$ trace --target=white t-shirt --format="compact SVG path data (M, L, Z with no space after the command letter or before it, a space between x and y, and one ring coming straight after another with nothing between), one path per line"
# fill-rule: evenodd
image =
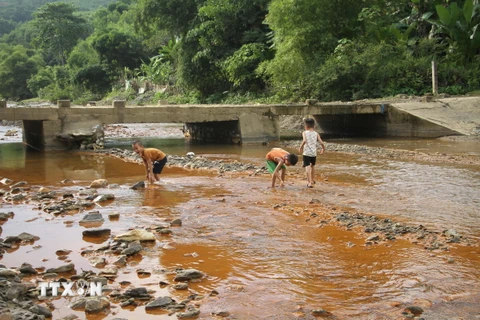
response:
M318 133L314 131L305 130L304 133L306 142L304 146L303 153L304 156L315 157L317 156L317 137Z

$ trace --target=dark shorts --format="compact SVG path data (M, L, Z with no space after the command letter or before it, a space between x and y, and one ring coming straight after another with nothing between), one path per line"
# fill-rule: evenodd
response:
M312 157L303 155L303 167L306 167L312 165L313 167L316 163L316 157Z
M165 155L165 158L161 160L153 162L153 173L157 174L161 174L162 171L164 167L167 162L167 158Z

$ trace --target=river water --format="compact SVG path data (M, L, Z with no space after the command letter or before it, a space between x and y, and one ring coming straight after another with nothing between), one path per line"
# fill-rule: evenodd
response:
M20 143L0 144L0 179L6 177L15 181L27 180L33 191L42 186L64 193L84 190L92 180L103 178L119 187L100 191L115 194L115 201L93 209L103 213L120 212L119 220L106 220L102 227L109 227L115 236L133 227L140 228L160 224L180 218L183 226L174 228L171 236L158 236L156 243L148 246L119 270L117 279L108 285L122 291L129 287L118 283L129 280L131 287L148 287L155 297L170 296L179 302L194 293L200 296L194 301L201 310L200 319L214 319L212 313L226 311L230 313L229 319L313 319L312 310L322 310L331 313L331 319L401 319L404 308L412 305L422 307L424 319L480 319L480 209L480 170L479 166L421 163L328 152L319 157L317 185L312 189L307 189L301 166L288 167L286 188L269 189L270 176L196 171L167 167L161 177L163 184L136 191L128 187L144 178L144 167L105 156L70 152L37 153L27 151ZM13 268L27 261L35 267L56 267L66 262L58 260L55 250L71 249L68 260L74 263L78 274L82 270L97 271L80 252L101 246L101 242L82 238L83 227L78 224L85 212L54 216L40 210L30 202L14 204L1 201L0 212L14 211L15 217L2 225L1 237L27 232L41 237L34 244L21 246L6 253L0 263ZM355 228L351 230L336 224L329 215L343 210L371 214L412 225L421 224L440 233L446 229L454 229L469 241L461 244L451 244L439 250L426 250L423 245L403 238L366 246L367 235ZM192 145L178 139L145 139L146 145L160 148L168 154L183 155L191 151L212 159L236 160L261 165L271 146L246 146ZM432 152L480 154L479 145L437 140L346 140L341 142ZM143 306L122 308L114 302L108 315L87 316L88 319L176 319L175 315L146 312ZM159 286L160 280L173 284L174 268L195 268L208 275L201 281L190 283L188 291L176 291L170 286ZM54 320L73 313L84 319L84 312L69 310L67 298L56 298ZM130 140L110 140L108 146L130 147ZM150 271L150 277L137 276L138 268ZM111 264L116 256L103 255ZM73 183L61 183L70 178Z

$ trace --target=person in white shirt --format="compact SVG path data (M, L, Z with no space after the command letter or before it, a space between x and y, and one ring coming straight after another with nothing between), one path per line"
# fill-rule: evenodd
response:
M302 134L303 140L300 146L299 150L303 157L303 167L305 167L308 182L307 185L308 188L312 188L315 183L315 176L314 167L316 163L317 149L317 142L321 145L322 149L319 154L323 154L325 150L325 145L320 136L314 129L315 125L315 120L312 118L306 118L304 121L305 126L305 130Z

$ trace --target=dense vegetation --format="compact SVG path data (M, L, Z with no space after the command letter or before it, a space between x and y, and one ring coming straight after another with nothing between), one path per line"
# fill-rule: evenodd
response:
M325 101L372 98L404 94L420 95L431 91L431 61L438 63L439 91L450 94L461 94L480 90L480 5L478 0L240 0L132 0L102 1L74 0L59 2L32 0L0 1L0 96L7 99L25 99L35 97L52 100L70 98L80 102L112 98L134 98L139 87L146 88L149 99L183 103L195 102L296 101L313 98Z

